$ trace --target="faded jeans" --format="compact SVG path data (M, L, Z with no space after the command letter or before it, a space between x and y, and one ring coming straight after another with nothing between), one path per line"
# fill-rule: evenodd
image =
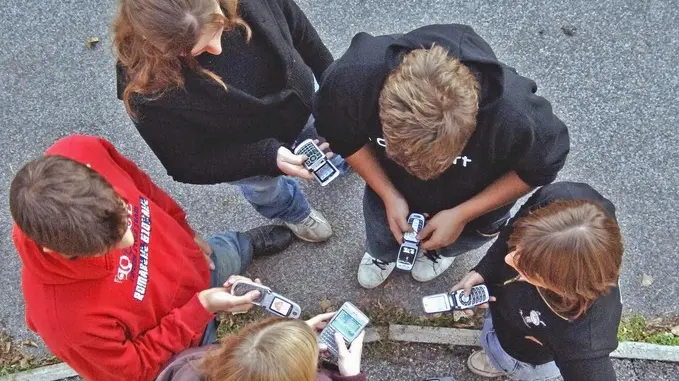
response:
M560 372L554 361L539 365L534 365L517 360L506 353L500 344L494 328L490 311L487 311L485 321L481 334L480 341L481 345L485 351L491 365L498 370L504 373L505 376L513 380L526 381L540 381L555 380L560 377Z

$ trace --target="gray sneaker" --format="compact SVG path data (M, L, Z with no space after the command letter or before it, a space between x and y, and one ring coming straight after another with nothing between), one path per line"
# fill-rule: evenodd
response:
M358 282L363 288L370 289L374 288L380 285L384 282L394 269L396 264L394 262L390 263L387 263L373 257L368 253L366 252L363 257L359 266L358 273Z
M299 223L295 224L284 222L285 225L299 238L308 242L323 242L327 240L332 236L333 232L330 224L320 212L312 208L309 216Z

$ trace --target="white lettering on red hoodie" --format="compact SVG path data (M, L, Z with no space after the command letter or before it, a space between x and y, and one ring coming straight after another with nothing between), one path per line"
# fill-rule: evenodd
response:
M209 269L201 250L194 241L194 233L185 220L185 214L179 205L155 184L132 162L124 157L106 140L87 136L69 136L55 143L45 154L64 156L89 166L109 181L118 193L128 204L129 220L135 241L131 248L112 250L103 256L70 260L55 253L46 253L14 225L14 242L23 263L22 285L26 306L27 326L39 334L53 353L72 367L85 379L101 381L132 380L153 380L164 364L175 354L199 343L206 325L215 316L204 309L197 297L198 292L209 287Z

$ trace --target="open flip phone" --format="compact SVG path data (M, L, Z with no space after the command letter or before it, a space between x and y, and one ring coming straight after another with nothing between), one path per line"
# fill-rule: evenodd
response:
M403 242L400 247L396 263L396 267L401 270L408 271L412 269L419 251L419 246L420 242L417 238L417 234L421 232L425 223L425 218L422 214L416 213L411 213L408 219L408 224L411 226L413 231L404 233Z
M272 291L269 287L256 283L242 280L238 280L232 285L231 294L237 296L241 296L246 294L251 291L256 290L260 291L261 296L252 302L252 303L263 308L267 312L274 315L282 317L287 317L297 319L301 316L301 310L299 305L284 297Z
M426 296L422 299L423 306L425 313L434 313L447 312L456 309L462 310L471 308L489 301L490 297L487 287L484 285L478 285L473 287L472 288L470 294L466 295L463 290L458 290L452 293L444 293Z
M370 321L368 317L355 306L346 301L318 336L319 344L325 344L335 360L338 356L338 348L335 339L335 332L339 332L345 341L346 345L350 345L359 335L363 331Z
M312 172L317 181L323 186L328 184L337 177L339 176L340 172L326 157L324 152L319 149L312 139L307 139L300 143L294 150L294 154L299 155L306 155L307 159L304 163L305 168Z

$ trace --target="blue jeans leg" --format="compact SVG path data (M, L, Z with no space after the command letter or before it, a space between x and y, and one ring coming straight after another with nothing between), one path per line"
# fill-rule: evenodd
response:
M268 176L256 176L232 182L232 184L239 187L243 195L259 214L270 219L277 218L290 223L299 223L310 215L310 206L297 181L291 177L285 176L272 177Z
M221 287L228 277L232 275L243 274L252 260L252 247L250 241L244 233L236 232L224 232L211 237L208 241L212 248L213 252L211 257L215 265L215 269L211 273L210 287ZM214 343L217 339L217 331L219 323L216 318L209 323L204 332L200 345L208 345Z
M517 360L506 353L500 344L495 332L490 312L486 312L486 319L481 334L480 342L492 366L503 373L507 377L513 380L526 381L541 381L554 380L560 377L560 372L554 361L544 364L538 365L534 365Z

